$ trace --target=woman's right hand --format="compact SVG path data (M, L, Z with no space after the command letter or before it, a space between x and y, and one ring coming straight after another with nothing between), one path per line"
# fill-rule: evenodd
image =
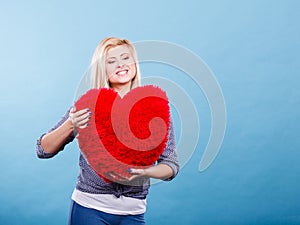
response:
M82 129L88 126L88 121L89 121L91 117L91 113L89 109L88 108L76 111L76 109L74 106L70 111L69 116L70 120L74 127L74 129L80 128Z

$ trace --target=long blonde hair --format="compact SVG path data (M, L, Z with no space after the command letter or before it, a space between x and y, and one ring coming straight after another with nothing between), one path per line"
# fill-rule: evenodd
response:
M92 88L109 88L110 86L107 75L106 74L106 55L109 49L122 45L124 45L128 46L129 50L130 50L135 62L136 72L136 73L133 79L132 78L131 88L136 88L134 87L140 86L140 81L141 79L139 67L137 59L137 54L135 49L131 42L129 40L117 38L115 37L109 37L104 39L98 44L98 45L95 50L92 58L90 67L91 71L91 84Z

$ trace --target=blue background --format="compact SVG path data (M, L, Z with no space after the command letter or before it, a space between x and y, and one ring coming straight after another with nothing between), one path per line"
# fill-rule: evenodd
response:
M1 86L0 99L1 103L0 118L1 124L0 225L66 224L72 192L78 171L77 163L79 152L76 141L69 145L66 150L51 160L38 160L35 154L36 139L53 125L72 103L76 88L89 63L94 50L100 40L108 36L124 37L132 41L149 40L162 40L179 44L191 50L204 60L214 73L223 91L227 109L227 128L224 141L218 156L211 166L201 174L197 169L209 135L209 110L200 90L189 88L188 80L182 83L189 93L197 106L201 117L201 136L194 154L175 180L169 183L161 183L151 186L146 217L149 224L300 224L300 156L299 121L300 107L299 74L300 2L295 0L275 1L237 1L232 0L218 1L136 1L56 1L47 2L29 0L25 1L0 1L0 62Z

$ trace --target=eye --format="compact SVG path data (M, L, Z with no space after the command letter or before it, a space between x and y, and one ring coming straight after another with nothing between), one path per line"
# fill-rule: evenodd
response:
M107 62L108 64L112 64L116 62L115 60L108 60Z
M129 56L125 56L121 59L125 60L129 60L131 58Z

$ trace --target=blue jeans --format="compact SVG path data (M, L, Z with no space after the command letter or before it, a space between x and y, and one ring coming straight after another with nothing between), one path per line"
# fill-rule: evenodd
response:
M144 216L144 214L132 215L118 215L106 213L101 211L84 207L80 205L73 201L72 201L70 210L69 221L68 225L145 225Z

